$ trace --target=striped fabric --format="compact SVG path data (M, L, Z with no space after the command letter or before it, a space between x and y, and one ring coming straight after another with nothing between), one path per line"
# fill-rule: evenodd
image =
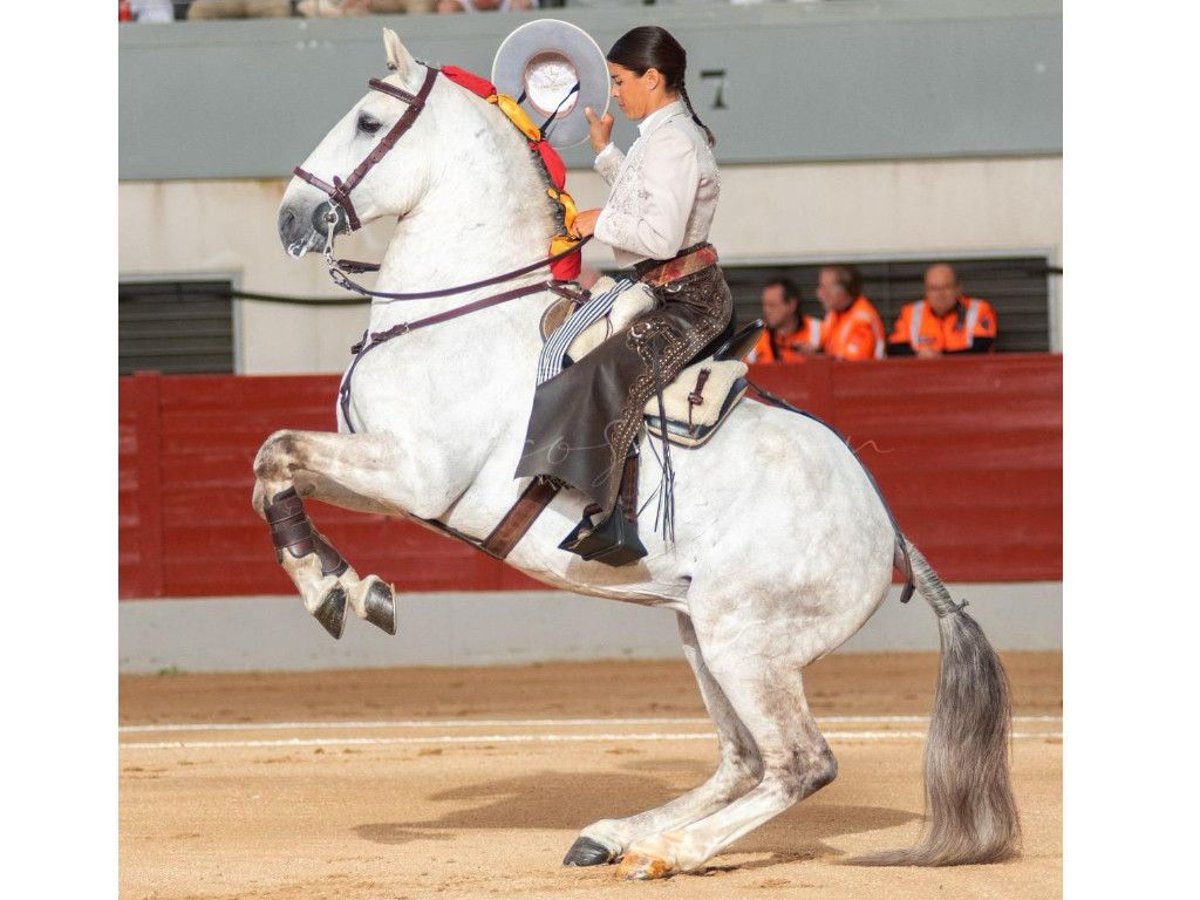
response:
M548 337L539 357L537 379L539 385L561 373L565 356L573 341L590 326L609 313L618 295L632 286L635 281L623 276L606 292L593 297L581 306Z

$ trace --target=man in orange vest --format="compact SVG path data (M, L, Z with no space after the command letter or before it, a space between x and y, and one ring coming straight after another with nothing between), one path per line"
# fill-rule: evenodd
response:
M816 293L826 312L821 328L821 348L825 355L844 360L884 359L885 354L885 333L882 321L874 307L862 293L862 276L853 265L831 265L820 268Z
M988 352L992 349L997 330L996 316L988 302L963 295L954 269L948 264L934 264L927 269L924 276L925 295L922 300L904 305L889 338L888 351L892 356L914 355L924 358L936 357L943 354Z
M766 327L754 348L745 358L748 363L802 362L805 358L818 352L820 348L820 321L800 312L799 290L789 278L780 278L769 282L762 289L762 318Z

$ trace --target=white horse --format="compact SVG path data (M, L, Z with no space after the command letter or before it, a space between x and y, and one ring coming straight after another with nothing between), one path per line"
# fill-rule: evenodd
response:
M925 758L927 822L918 846L856 860L868 864L942 865L1000 860L1015 853L1020 829L1008 773L1009 707L1005 674L977 624L954 603L937 575L896 528L870 477L837 434L812 419L764 403L743 401L706 445L673 451L676 492L675 541L667 544L643 521L648 557L618 569L557 549L586 506L577 490L561 490L507 557L508 564L558 589L674 610L684 650L717 731L720 763L709 780L657 809L584 827L563 862L572 866L618 861L624 877L650 878L697 870L731 843L832 781L838 767L805 702L801 671L858 632L888 594L894 564L905 568L938 617L943 656ZM408 302L372 302L370 332L398 334L360 357L337 434L284 430L269 436L256 457L253 507L272 524L279 558L310 611L338 636L347 601L357 614L394 633L393 589L375 575L359 576L310 525L301 499L308 496L349 509L404 517L478 541L492 531L529 481L513 479L528 421L540 347L539 319L556 296L543 289L544 269L486 289ZM550 239L561 227L542 172L523 137L496 107L414 59L394 33L384 30L389 73L331 129L287 188L279 214L280 238L293 257L321 247L352 218L397 220L375 290L419 293L486 279L545 257ZM404 326L517 286L527 295L411 331ZM355 178L348 177L407 113L403 134ZM660 479L653 465L642 465L640 496L649 497ZM352 180L353 201L329 199Z

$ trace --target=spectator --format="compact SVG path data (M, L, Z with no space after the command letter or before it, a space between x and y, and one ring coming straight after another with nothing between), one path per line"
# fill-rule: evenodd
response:
M820 321L801 312L799 290L789 278L779 278L764 285L761 296L762 308L762 318L766 327L752 351L746 357L747 363L799 362L820 351Z
M290 0L192 0L187 10L187 20L234 18L275 17L289 17L293 14Z
M301 0L296 5L297 13L307 17L336 17L375 14L426 13L434 11L436 0Z
M816 293L826 313L821 326L821 347L824 354L842 360L884 359L886 343L884 327L881 319L874 307L862 293L862 277L855 266L838 264L823 267L819 272Z
M950 265L940 263L929 266L924 275L924 299L903 306L889 339L888 353L895 356L914 355L925 359L953 353L978 353L991 351L998 328L994 311L988 302L963 295L955 271Z
M437 0L436 9L439 13L483 12L494 11L528 10L537 6L536 0Z
M516 11L533 9L538 7L538 0L437 0L436 10L440 13L484 12L491 11Z
M175 20L174 9L171 0L130 0L127 4L131 19L140 23L163 22L170 22Z

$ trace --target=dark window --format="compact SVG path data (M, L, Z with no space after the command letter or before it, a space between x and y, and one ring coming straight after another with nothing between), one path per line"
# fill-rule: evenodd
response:
M988 301L996 312L998 331L995 349L1001 351L1037 352L1050 350L1049 277L1048 261L1041 257L1010 257L1006 258L938 259L895 262L854 262L864 278L864 294L873 302L889 334L903 304L922 299L924 269L936 262L948 262L954 267L964 294ZM743 324L761 316L761 287L768 279L789 276L800 287L802 311L814 316L824 315L814 289L821 264L786 266L741 266L721 263L734 298L736 320Z
M185 282L126 282L119 285L119 374L126 375L138 370L155 370L165 373L234 373L234 351L231 283L227 281L189 281Z

